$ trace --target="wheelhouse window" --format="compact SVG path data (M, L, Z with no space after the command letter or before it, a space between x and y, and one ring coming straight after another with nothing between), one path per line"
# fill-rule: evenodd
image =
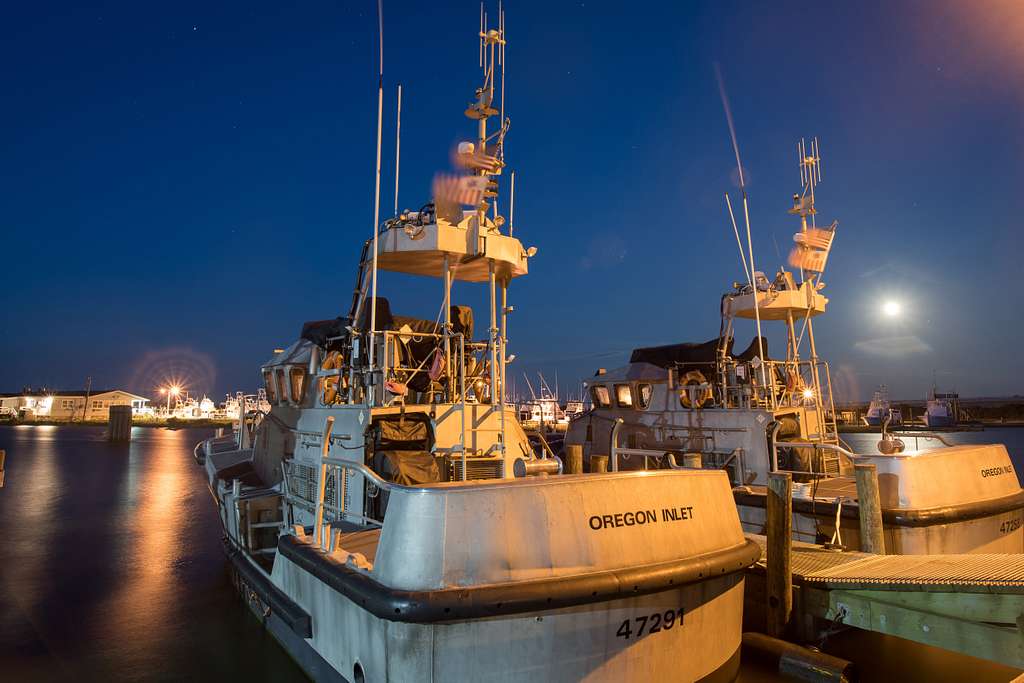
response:
M276 370L277 388L279 402L283 402L287 401L288 393L288 389L284 368L279 368Z
M637 384L637 399L638 409L646 410L650 404L650 402L653 391L652 384Z
M619 407L628 408L632 407L634 405L630 384L615 384L615 390L616 402Z
M276 403L276 390L274 377L272 371L268 370L263 372L266 393L268 401L272 403Z
M603 385L596 385L591 388L591 396L594 406L602 408L607 408L611 406L610 394L608 389L609 388Z
M291 401L297 404L301 402L304 394L305 386L305 369L301 368L291 368L289 372Z

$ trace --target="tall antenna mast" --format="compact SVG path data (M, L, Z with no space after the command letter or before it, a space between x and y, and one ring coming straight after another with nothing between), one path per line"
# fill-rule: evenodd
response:
M716 63L715 68L721 99L726 116L737 165L738 177L743 200L744 217L746 226L750 281L755 313L759 358L762 362L760 366L760 371L763 388L767 385L764 367L765 360L757 289L756 272L754 262L747 196L744 177L733 120L720 69Z
M397 113L396 136L395 186L394 189L394 215L398 217L399 211L399 206L398 202L399 192L399 175L400 153L400 137L401 117L402 85L398 83L397 90Z
M371 291L371 306L370 329L368 358L371 373L375 371L375 346L377 287L379 218L382 121L383 83L383 33L382 0L378 0L379 54L379 67L377 123L376 158L374 210L372 245L373 253Z

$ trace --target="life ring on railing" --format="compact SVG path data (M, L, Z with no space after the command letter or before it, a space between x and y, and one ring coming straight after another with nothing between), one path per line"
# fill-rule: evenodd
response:
M679 391L679 398L682 406L689 409L698 408L702 408L713 400L713 392L703 373L698 370L691 370L685 374L681 381L681 387Z
M337 388L338 384L338 377L324 377L322 380L322 403L325 405L331 405L336 401L338 394Z
M332 369L336 369L340 368L342 364L341 359L342 357L340 352L336 351L329 351L321 365L321 369L325 370Z
M339 376L329 376L321 378L321 400L324 405L332 405L340 401L339 390L339 386L344 390L348 390L348 377L344 375Z
M797 389L800 384L800 379L798 373L792 368L788 368L785 373L785 388L788 393L792 393L797 390Z

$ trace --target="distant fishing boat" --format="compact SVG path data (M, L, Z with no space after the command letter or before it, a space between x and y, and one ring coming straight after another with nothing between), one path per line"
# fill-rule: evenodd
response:
M957 426L959 422L959 398L958 393L938 393L934 384L929 393L923 418L924 424L930 428L949 428Z
M563 428L567 425L569 420L560 404L557 392L552 392L542 374L538 373L540 379L539 392L535 392L529 378L524 375L531 394L530 400L520 403L518 409L520 421L529 427Z
M889 426L900 426L903 422L901 411L891 406L887 387L882 385L874 393L866 414L863 419L866 425L879 427L884 424L886 416L889 416Z

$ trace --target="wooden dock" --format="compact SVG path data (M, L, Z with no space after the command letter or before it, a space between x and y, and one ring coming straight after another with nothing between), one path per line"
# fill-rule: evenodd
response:
M792 612L784 618L790 636L806 641L818 640L822 633L841 624L894 636L1024 669L1024 555L988 554L932 555L878 555L860 552L839 552L808 543L793 542L789 554L793 591ZM768 538L761 535L747 534L762 547L762 558L751 572L746 601L756 614L759 606L771 620L770 587L766 586L768 571Z

